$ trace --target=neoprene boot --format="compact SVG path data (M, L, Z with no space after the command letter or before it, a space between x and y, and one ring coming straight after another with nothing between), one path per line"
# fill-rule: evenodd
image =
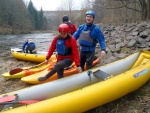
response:
M54 74L56 73L56 70L52 69L48 74L43 77L39 77L38 80L39 81L41 82L46 80Z
M43 77L39 77L38 80L39 81L41 82L47 80L45 79L49 79L45 76Z

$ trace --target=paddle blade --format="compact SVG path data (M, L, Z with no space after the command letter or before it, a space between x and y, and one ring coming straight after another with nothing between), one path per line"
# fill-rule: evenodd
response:
M17 68L12 70L8 73L11 75L13 75L23 71L23 69L21 68Z
M23 71L26 70L37 68L43 66L41 65L45 65L45 62L43 62L39 64L25 69L19 68L14 69L9 72L10 75L13 75Z
M40 101L38 100L25 100L27 101L22 101L10 102L0 102L0 106L1 105L14 104L32 104Z
M15 100L16 97L14 96L3 96L5 97L0 97L0 103L5 102L7 102Z
M30 104L35 103L40 101L36 100L27 100L25 101L19 101L18 104Z

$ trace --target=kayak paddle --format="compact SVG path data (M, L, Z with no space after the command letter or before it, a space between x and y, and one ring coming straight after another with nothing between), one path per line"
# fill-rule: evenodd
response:
M30 104L35 103L40 101L37 100L25 100L27 101L22 101L10 102L3 102L1 103L0 101L0 105L13 104Z
M32 66L28 68L25 69L19 68L14 69L9 72L10 75L13 75L17 73L22 72L22 71L31 69L40 67L42 65L46 63L44 62L41 63L37 65L33 66Z
M15 100L16 96L2 96L4 97L0 97L0 103L5 102L7 102Z
M25 69L19 68L17 68L12 70L8 73L11 75L14 75L15 74L23 71Z

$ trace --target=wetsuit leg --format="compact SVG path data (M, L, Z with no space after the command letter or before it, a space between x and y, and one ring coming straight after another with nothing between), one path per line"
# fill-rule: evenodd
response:
M65 59L61 61L56 64L56 65L60 65L58 66L61 68L57 69L58 78L62 78L63 77L64 69L64 68L69 67L72 63L73 62L69 59Z
M29 49L28 45L26 48L26 53L28 53Z
M86 63L86 70L87 70L92 68L92 64L95 56L95 51L88 51L86 55L86 60L87 58Z
M60 78L64 78L63 77L64 68L60 68L57 72L58 79Z
M81 51L80 54L80 65L83 71L84 71L84 66L86 62L86 52Z
M72 63L73 62L69 59L65 59L57 63L51 71L43 77L39 77L38 79L39 81L43 81L47 79L57 72L58 76L58 78L62 78L63 76L63 74L64 68L70 66Z
M34 53L32 52L35 48L35 46L29 46L29 50L32 55Z

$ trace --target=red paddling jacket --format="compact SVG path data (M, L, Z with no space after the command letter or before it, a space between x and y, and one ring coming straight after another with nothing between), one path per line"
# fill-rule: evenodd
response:
M57 62L61 61L62 60L67 58L73 61L75 61L76 66L80 66L80 60L79 56L78 47L76 41L77 40L73 37L69 35L68 34L66 38L62 38L59 36L54 37L54 39L53 39L48 52L46 57L47 61L52 55L55 50L56 50L57 54L58 52L57 58Z

